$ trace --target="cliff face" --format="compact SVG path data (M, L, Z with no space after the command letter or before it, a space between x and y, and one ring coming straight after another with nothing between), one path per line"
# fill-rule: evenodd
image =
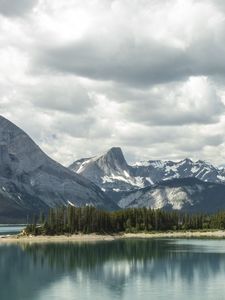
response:
M100 208L109 209L115 209L116 205L93 183L88 180L64 167L47 156L33 141L26 133L5 118L0 117L0 220L11 218L16 219L23 219L27 216L35 213L41 210L46 210L50 207L72 204L76 206L93 205Z

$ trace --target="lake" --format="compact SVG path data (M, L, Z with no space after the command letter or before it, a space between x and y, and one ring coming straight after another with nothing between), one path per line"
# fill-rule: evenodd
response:
M225 293L225 240L171 239L145 240L138 239L91 243L27 244L0 245L0 300L44 300L48 299L67 300L75 299L80 300L109 300L121 299L128 300L147 299L196 300L206 299L223 300Z
M26 226L22 225L1 225L0 223L0 236L4 235L8 235L17 234L21 232L24 228Z

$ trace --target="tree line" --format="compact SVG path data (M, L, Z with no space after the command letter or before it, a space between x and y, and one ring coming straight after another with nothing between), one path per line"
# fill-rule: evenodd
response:
M99 210L91 206L81 207L67 206L69 207L54 208L50 210L47 216L41 213L39 218L34 218L33 224L27 225L25 230L26 234L43 235L75 234L80 233L86 234L91 233L110 234L128 232L141 232L177 230L192 230L215 229L225 229L225 210L211 215L205 214L193 214L183 213L176 211L166 211L158 209L157 210L146 208L133 208L110 212Z

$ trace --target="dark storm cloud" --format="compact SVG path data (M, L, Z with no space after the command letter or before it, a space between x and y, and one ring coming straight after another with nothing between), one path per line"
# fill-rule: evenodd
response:
M11 17L23 15L25 14L35 6L38 2L38 0L0 0L0 14Z

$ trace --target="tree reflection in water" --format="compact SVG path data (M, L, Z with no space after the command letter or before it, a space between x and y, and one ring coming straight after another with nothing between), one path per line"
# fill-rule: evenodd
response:
M99 283L112 294L116 293L118 297L122 297L126 284L133 282L138 278L144 281L148 280L149 284L160 281L173 283L178 280L183 282L187 282L190 286L196 282L203 279L206 282L218 274L225 276L225 241L189 240L154 240L135 239L131 240L121 240L109 242L85 243L65 243L21 244L8 246L4 245L0 247L0 291L1 299L39 299L37 295L44 289L60 280L66 276L70 277L75 283L82 280L95 284Z

